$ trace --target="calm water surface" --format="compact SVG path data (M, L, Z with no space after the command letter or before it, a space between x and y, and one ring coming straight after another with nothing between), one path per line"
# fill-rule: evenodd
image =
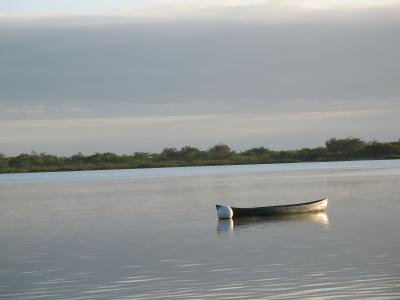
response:
M75 172L0 175L0 299L400 299L400 160L386 161L372 161L185 168ZM327 195L330 200L327 213L268 219L252 219L217 221L215 203L237 206L255 206L284 204L315 200Z

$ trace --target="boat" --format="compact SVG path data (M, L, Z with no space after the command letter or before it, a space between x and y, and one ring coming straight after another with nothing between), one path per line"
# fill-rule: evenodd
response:
M295 204L283 205L261 207L243 208L233 207L221 205L216 205L218 218L221 219L230 219L244 217L260 217L277 215L296 214L307 213L321 211L325 211L327 207L328 202L328 198L324 198L316 201Z

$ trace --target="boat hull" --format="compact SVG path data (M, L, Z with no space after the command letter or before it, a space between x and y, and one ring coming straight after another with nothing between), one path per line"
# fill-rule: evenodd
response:
M220 205L216 205L218 217L220 219L226 219L244 217L257 217L277 215L294 214L308 213L310 212L325 211L327 207L328 202L328 198L324 198L319 200L310 202L295 204L263 207L243 208L224 206Z

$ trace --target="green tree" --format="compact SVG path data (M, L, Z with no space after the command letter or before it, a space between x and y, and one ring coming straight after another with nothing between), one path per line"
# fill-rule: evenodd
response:
M159 154L158 159L162 161L174 160L178 160L179 156L179 154L176 148L164 148L162 152Z
M146 152L135 152L133 156L134 159L137 160L146 160L151 159L152 155L150 153Z
M72 160L70 161L77 162L83 162L87 159L86 158L81 152L77 152L79 153L72 155L70 159Z
M5 169L6 169L8 162L8 160L5 154L1 153L0 154L0 170Z
M189 162L191 162L195 160L200 158L201 151L199 149L189 146L186 146L182 147L178 154L179 158L182 160Z
M248 150L243 151L241 154L247 156L257 156L255 157L268 156L271 152L272 151L264 147L258 147L256 148L252 148Z
M296 151L296 156L299 160L304 161L317 161L326 159L327 155L327 149L324 147L319 147L317 148L306 148Z
M396 147L389 143L382 143L375 141L368 143L365 147L365 153L369 156L374 157L372 158L377 158L390 154L395 154L396 152Z
M210 158L219 160L220 159L226 159L230 157L233 153L228 145L221 143L209 148L208 153Z
M362 154L366 144L360 139L358 138L349 137L344 139L339 139L333 138L325 142L328 152L329 152L336 155L348 157L353 157Z

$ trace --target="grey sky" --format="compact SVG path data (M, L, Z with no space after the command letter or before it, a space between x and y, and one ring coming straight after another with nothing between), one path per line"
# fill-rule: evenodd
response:
M398 139L400 110L400 6L392 1L389 6L320 10L308 10L286 7L283 13L279 7L259 12L260 4L249 6L218 7L208 6L200 13L186 5L187 14L169 12L168 16L148 16L141 10L140 17L127 15L87 16L66 15L58 16L0 16L0 152L11 154L33 150L64 154L83 152L108 151L127 153L142 150L158 151L164 147L191 145L203 148L223 141L238 149L262 145L276 149L321 145L327 138L351 136L381 140Z

